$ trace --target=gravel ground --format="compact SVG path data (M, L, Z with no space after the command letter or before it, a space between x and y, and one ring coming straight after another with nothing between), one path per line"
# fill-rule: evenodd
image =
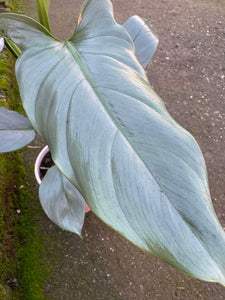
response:
M153 25L159 36L160 44L151 64L147 68L147 73L150 81L156 92L164 100L171 115L184 127L193 134L199 143L205 157L208 169L212 197L217 214L223 226L225 226L225 187L224 183L225 171L225 98L225 0L220 0L113 0L116 20L120 23L125 21L130 16L136 14L148 20ZM184 275L170 266L142 252L101 222L93 213L89 213L86 218L83 234L83 240L74 235L60 230L43 215L43 235L49 235L53 252L49 259L52 263L54 271L51 277L46 284L45 291L47 299L63 300L84 299L119 299L123 300L128 299L225 299L225 290L220 284L203 282ZM72 34L75 21L82 1L72 0L61 1L53 0L51 8L52 27L58 37L65 39ZM28 11L33 12L33 0Z

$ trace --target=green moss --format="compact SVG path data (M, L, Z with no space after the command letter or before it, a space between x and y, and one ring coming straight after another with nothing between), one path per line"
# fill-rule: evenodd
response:
M0 300L10 300L12 298L12 294L10 288L7 286L0 284Z
M6 287L11 291L8 285L11 285L13 293L10 299L44 300L43 291L45 280L49 273L49 267L46 260L45 245L46 241L39 236L38 222L39 214L39 205L35 204L31 192L26 184L26 180L27 176L21 151L17 151L12 153L0 154L0 256L0 291L4 292ZM19 97L19 93L14 74L14 68L15 58L5 49L0 55L0 105L23 113L23 108ZM19 6L19 1L8 1L14 12Z
M30 193L25 184L26 174L21 157L17 157L17 165L20 166L19 171L20 175L14 180L17 187L17 194L14 194L15 200L19 198L21 206L18 208L22 215L21 215L14 229L15 233L15 241L17 250L16 254L19 264L17 274L20 284L16 289L14 296L15 299L34 299L45 299L43 295L43 288L46 278L49 274L49 268L45 256L45 242L38 234L38 229L37 225L39 216L38 210L34 205L34 201Z
M0 277L0 283L7 284L7 281L12 278L15 278L17 267L17 263L14 258L15 256L14 233L14 225L17 219L15 212L13 200L13 194L15 189L13 180L14 176L13 164L11 162L14 157L13 153L2 155L0 157L0 175L1 183L0 196L0 209L1 213L0 228L0 237L1 241L0 254L0 270L1 268Z
M0 53L0 105L8 107L9 104L5 101L8 97L8 93L10 89L10 82L11 84L10 76L11 64L12 60L11 56L6 49L4 51Z
M34 201L29 190L26 185L26 172L24 166L23 160L19 152L0 155L0 173L2 185L1 190L0 204L1 218L0 224L1 240L2 245L0 253L0 282L6 283L13 278L17 279L19 285L14 287L13 298L17 300L22 299L45 299L42 293L45 280L49 273L49 268L45 256L45 242L38 234L38 230L37 221L39 217L38 209L33 205Z

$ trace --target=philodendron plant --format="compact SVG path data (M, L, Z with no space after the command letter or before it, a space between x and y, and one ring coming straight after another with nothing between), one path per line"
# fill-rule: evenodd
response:
M116 23L113 16L112 6L109 0L85 0L82 6L74 34L68 41L60 41L51 34L48 16L49 1L37 0L40 23L26 16L15 14L0 14L0 32L7 45L17 58L15 70L23 106L28 118L4 108L0 109L0 152L16 150L30 142L34 137L36 131L44 138L50 149L55 166L50 169L41 183L39 193L42 206L49 218L61 227L80 235L84 219L85 201L94 213L107 224L140 248L178 268L185 273L207 281L215 281L225 285L225 235L214 211L211 201L205 164L202 154L196 141L187 131L177 124L169 114L160 98L154 92L143 69L149 62L156 49L158 41L154 32L141 18L134 16L122 25Z

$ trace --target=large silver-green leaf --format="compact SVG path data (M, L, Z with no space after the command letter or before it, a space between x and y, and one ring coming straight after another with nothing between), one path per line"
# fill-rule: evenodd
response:
M27 118L15 111L11 111L3 107L0 107L0 153L13 151L21 148L27 145L33 140L35 136L35 132L32 127L32 126Z
M75 233L81 236L81 233L84 221L85 211L85 202L83 198L79 192L63 175L55 165L49 169L47 173L44 177L41 183L39 190L39 195L42 206L44 210L50 219L59 226L64 229Z
M171 118L163 103L150 86L146 75L135 54L134 44L126 29L114 21L111 3L107 0L90 0L84 2L74 35L68 42L61 42L54 39L36 22L22 16L0 14L0 32L15 41L23 51L16 64L16 73L21 95L25 109L34 127L45 139L51 151L53 159L58 167L80 192L93 212L105 222L139 247L177 267L184 272L205 280L217 281L225 285L225 235L213 209L210 197L205 163L200 150L194 138Z
M158 44L158 37L157 35L151 26L141 18L137 16L131 16L123 25L127 30L133 41L134 42L136 55L139 61L144 68L147 66L154 54L157 48Z

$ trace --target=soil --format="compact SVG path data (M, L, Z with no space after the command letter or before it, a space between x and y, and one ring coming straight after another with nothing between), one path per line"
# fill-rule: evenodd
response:
M157 31L160 41L158 49L150 64L146 70L151 84L158 95L164 100L169 111L176 121L193 134L200 146L204 155L208 169L209 179L214 207L222 225L225 225L225 124L225 0L113 0L116 20L120 23L124 22L129 16L136 14L146 19ZM48 220L43 213L43 235L48 235L51 240L53 252L49 258L54 268L54 272L47 282L45 288L46 299L64 300L83 299L121 299L184 299L225 299L225 289L218 284L200 281L184 275L170 266L144 253L116 233L99 220L92 212L87 215L83 232L83 241L75 235L61 230ZM55 0L51 4L51 13L52 27L57 37L64 39L69 38L73 32L74 26L82 1L72 0L63 1ZM33 0L30 3L29 13L33 15Z
M53 165L54 167L54 163L52 159L51 154L49 151L44 157L40 165L40 179L42 180L46 173L47 173L48 169L52 167Z

